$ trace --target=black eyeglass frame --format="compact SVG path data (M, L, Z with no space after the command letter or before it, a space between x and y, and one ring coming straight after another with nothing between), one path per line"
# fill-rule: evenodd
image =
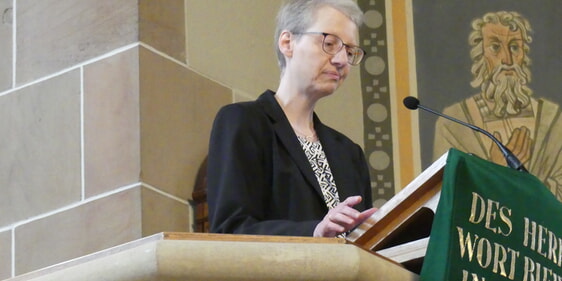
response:
M299 35L312 34L323 35L322 44L322 50L326 53L330 55L335 55L345 47L346 48L346 52L349 52L349 49L360 50L362 54L360 58L357 62L354 63L353 57L351 58L348 57L348 63L355 66L360 64L364 58L367 52L360 47L354 45L350 45L344 42L341 38L336 35L324 32L319 32L309 31L307 32L294 33L292 34ZM325 48L325 41L327 36L332 36L338 39L341 43L342 44L340 48L333 53L328 52Z

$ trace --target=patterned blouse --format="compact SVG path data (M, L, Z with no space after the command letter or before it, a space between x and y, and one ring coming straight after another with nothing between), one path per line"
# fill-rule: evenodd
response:
M339 197L334 179L328 162L319 140L314 141L310 141L301 136L297 136L298 139L310 163L321 188L327 206L330 210L340 203Z

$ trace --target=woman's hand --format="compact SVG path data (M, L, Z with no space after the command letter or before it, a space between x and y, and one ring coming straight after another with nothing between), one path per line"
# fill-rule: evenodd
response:
M360 212L352 207L356 205L362 201L361 196L352 196L347 198L332 209L331 208L323 219L316 227L313 234L314 237L335 237L352 229L359 224L372 215L377 209L373 208Z

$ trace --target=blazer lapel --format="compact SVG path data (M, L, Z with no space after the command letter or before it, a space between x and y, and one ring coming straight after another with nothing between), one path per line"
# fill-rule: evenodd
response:
M285 147L301 172L306 181L316 190L319 196L323 199L323 197L321 189L308 160L287 118L282 109L274 98L274 92L270 91L267 91L259 97L257 101L261 104L265 112L272 119L272 125L278 138Z

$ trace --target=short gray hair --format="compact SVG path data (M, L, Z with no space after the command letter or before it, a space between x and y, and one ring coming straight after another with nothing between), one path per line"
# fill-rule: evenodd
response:
M281 8L277 16L277 23L274 38L275 49L278 59L278 63L281 70L283 72L286 65L286 61L284 56L279 49L277 43L283 30L287 30L293 33L300 33L305 32L307 28L313 24L316 18L315 12L325 6L329 6L341 12L354 22L359 29L363 22L363 13L360 9L355 1L351 0L287 0Z

